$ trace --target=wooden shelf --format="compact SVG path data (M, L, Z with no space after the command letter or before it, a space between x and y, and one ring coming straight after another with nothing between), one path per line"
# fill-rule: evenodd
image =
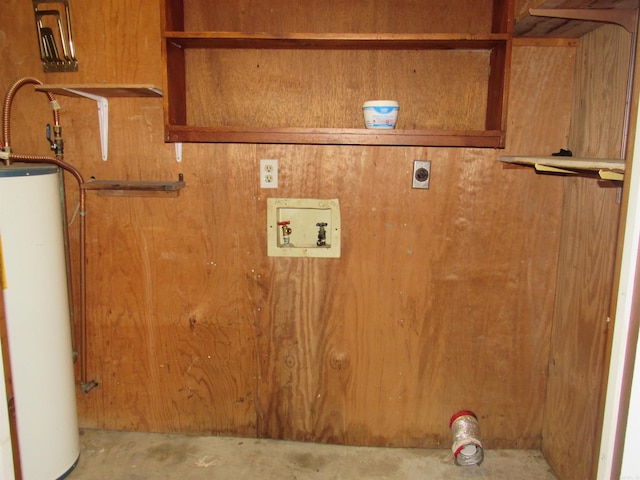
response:
M624 180L625 166L625 161L622 159L607 158L603 159L554 156L500 156L499 160L506 163L530 166L534 167L537 171L545 173L576 174L587 172L595 173L602 179L620 181Z
M310 129L296 128L206 127L168 125L166 131L166 140L170 142L263 143L344 145L431 146L503 148L504 131L473 131L405 130L357 129L344 129L322 128Z
M164 33L164 38L172 44L181 48L216 48L283 49L342 49L346 50L361 49L388 50L437 49L489 49L502 44L510 39L510 35L504 34L348 34L322 34L300 33L278 34L234 32L190 32L173 31Z
M205 4L190 4L181 0L163 0L162 15L164 27L162 51L165 70L164 81L165 141L179 144L183 142L353 145L447 146L503 148L505 140L507 94L512 40L513 0L495 1L490 33L297 33L293 32L273 33L189 29L184 20ZM352 128L359 125L349 113L345 113L345 122L331 114L309 121L294 114L289 124L282 122L285 115L266 120L252 108L264 99L258 92L272 92L272 98L286 99L293 96L286 83L307 84L311 104L318 104L323 95L333 96L343 109L361 108L349 95L358 90L365 97L376 93L375 75L364 78L358 73L346 78L333 75L330 69L342 62L357 71L359 61L365 69L389 68L391 54L374 64L366 52L403 51L410 55L429 50L443 52L466 51L487 63L480 68L479 63L461 61L438 73L438 89L447 91L446 78L473 78L476 83L469 83L487 99L474 111L466 110L459 115L466 121L449 122L447 118L434 119L427 116L428 105L416 115L415 106L428 97L414 85L399 87L405 95L406 115L410 111L408 98L413 102L414 114L402 118L411 129L386 131ZM277 57L296 66L324 62L305 71L282 68L290 77L278 82L279 71L260 67L283 50L307 51ZM355 82L343 92L326 86L332 77L334 82ZM431 61L430 57L424 55L414 62L413 74ZM200 81L196 74L203 71L216 78L209 83ZM254 104L242 98L252 93L257 95ZM205 105L216 105L215 114L210 114ZM224 65L241 65L231 73ZM254 50L270 50L265 58ZM392 88L387 88L387 95L395 96ZM299 90L296 105L302 105ZM258 117L263 123L251 125ZM196 22L201 28L208 22ZM432 76L421 83L427 85ZM243 79L234 83L233 78ZM252 64L254 70L246 70Z
M178 196L181 189L185 188L186 184L183 179L182 173L177 181L139 181L117 180L91 180L82 184L81 188L85 190L91 190L98 191L98 195L121 196Z

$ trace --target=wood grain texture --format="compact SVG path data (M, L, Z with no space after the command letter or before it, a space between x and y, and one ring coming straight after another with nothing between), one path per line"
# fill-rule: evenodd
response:
M584 66L577 85L578 91L587 93L576 101L574 119L572 126L571 140L575 150L582 156L601 158L612 157L623 158L623 127L630 56L631 34L616 26L606 25L581 40L581 47L578 52L577 63Z
M358 444L364 438L373 445L447 445L449 434L446 420L455 409L474 408L480 413L489 444L498 447L539 445L554 287L555 254L561 207L561 182L532 176L529 172L503 171L493 156L481 150L303 147L289 152L286 147L260 147L261 158L280 158L280 196L304 190L308 196L340 196L345 249L341 260L328 262L311 259L269 259L261 283L266 306L260 317L262 361L259 434L270 437ZM558 115L555 129L542 119L539 124L527 115L526 105L545 105L535 111L569 111L571 98L560 90L535 89L536 95L524 86L546 81L549 69L564 72L558 84L571 89L574 51L551 50L517 49L512 105L510 149L523 151L530 146L530 134L549 128L549 135L541 135L540 147L552 149L565 140L569 116ZM432 190L406 192L410 171L390 176L386 173L415 158L432 159ZM536 240L549 246L544 252L534 247ZM531 71L521 67L532 64L545 66ZM532 279L548 279L541 284Z
M396 51L272 50L198 50L187 50L187 65L198 65L200 74L187 78L187 121L193 125L276 127L363 128L362 103L374 99L389 99L399 101L400 107L397 129L483 130L485 126L486 92L489 70L489 54L485 51ZM263 100L266 92L270 92L269 101ZM456 102L448 102L448 98L455 98Z
M540 446L562 206L562 180L501 167L497 154L542 154L558 150L568 135L574 48L514 48L506 151L492 149L238 144L218 145L184 144L182 164L176 163L173 146L163 144L163 116L161 99L113 99L110 103L110 153L108 162L101 161L95 104L84 99L60 98L67 159L89 177L135 181L174 178L183 172L186 185L178 198L112 198L88 194L88 238L89 372L101 385L87 395L79 394L79 414L82 427L208 434L229 434L368 445L450 446L449 417L462 407L477 411L486 448ZM0 87L4 92L16 76L44 77L47 83L126 83L159 84L162 78L159 7L153 0L74 1L74 25L80 72L43 75L32 37L32 11L18 0L0 0L1 9L15 12L16 21L2 26L3 49L14 69L0 71ZM343 255L340 259L280 259L266 257L266 196L341 199ZM16 101L13 126L17 151L48 151L40 126L51 119L41 97L24 90ZM259 159L278 158L280 188L275 192L258 189ZM432 185L429 191L410 190L413 160L432 160ZM437 107L444 110L466 101L466 92L452 89ZM70 181L68 210L75 208L75 191ZM217 96L201 97L204 106L215 106ZM341 103L345 97L333 92L327 102ZM77 248L76 223L70 239ZM354 123L360 113L349 112Z
M104 390L112 392L112 401L123 404L124 408L117 420L117 428L200 432L204 423L209 430L231 433L249 434L253 427L252 405L255 392L255 336L252 327L250 305L243 300L247 294L245 254L240 248L237 235L211 235L229 210L224 189L231 188L237 175L231 174L226 185L203 191L197 208L184 210L177 204L198 191L197 179L192 190L185 190L179 199L92 199L92 211L105 213L114 208L123 209L116 202L129 204L123 215L93 218L94 236L103 239L90 250L89 268L101 283L101 272L109 272L108 287L91 299L96 317L100 320L109 352L96 367ZM224 168L219 165L220 172L229 172L229 164ZM153 420L154 426L136 422ZM147 419L148 412L156 412L151 419ZM131 338L137 339L132 350ZM121 235L109 234L121 230ZM123 298L118 292L128 292Z
M428 2L417 0L375 0L367 2L345 2L341 0L311 0L304 3L296 3L289 0L271 0L267 2L256 0L217 0L213 9L211 3L200 0L185 0L185 29L192 31L233 31L256 32L297 32L338 33L342 32L365 33L373 32L388 33L488 33L491 28L492 0L473 1L469 0L453 3L446 0L432 0Z
M606 369L605 356L613 281L620 208L616 201L616 189L589 179L567 178L565 182L565 199L559 261L557 299L555 308L543 436L543 452L560 478L575 479L592 478L599 447L600 406L603 376ZM630 36L620 27L604 26L581 39L577 54L576 87L569 147L577 156L592 157L619 156L621 151Z
M543 311L551 306L552 292L530 280L554 268L554 257L526 260L526 252L535 251L528 228L512 231L512 221L533 222L536 216L529 203L508 201L514 192L505 187L500 193L501 200L483 194L495 177L486 177L480 172L502 172L477 152L431 152L433 178L441 182L428 193L434 196L420 199L417 194L385 196L386 189L400 192L409 175L389 180L384 174L399 160L396 155L371 156L355 151L332 167L344 172L339 180L321 189L328 195L341 191L341 204L346 245L341 261L328 264L311 260L271 260L272 274L263 276L267 292L267 345L260 350L269 352L261 377L269 394L260 393L261 435L278 438L372 444L445 446L450 435L446 420L456 409L473 408L480 413L488 446L538 446L550 316ZM546 220L538 219L536 232L549 240L548 222L557 213L552 211ZM528 322L532 300L539 311ZM326 169L314 168L320 178L327 179ZM370 181L359 182L358 168ZM531 395L531 385L537 385L538 395ZM517 246L506 253L503 244ZM411 206L418 201L418 212ZM304 157L313 157L312 149Z

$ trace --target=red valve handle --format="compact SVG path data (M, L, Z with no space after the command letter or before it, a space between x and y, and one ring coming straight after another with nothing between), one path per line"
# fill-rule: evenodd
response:
M278 222L278 224L279 226L288 225L292 222L288 221L280 221L282 222Z

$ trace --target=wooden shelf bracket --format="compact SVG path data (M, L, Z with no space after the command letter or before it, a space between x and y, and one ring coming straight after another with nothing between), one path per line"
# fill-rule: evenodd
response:
M616 24L621 26L631 33L637 32L638 14L638 9L616 9L612 8L606 9L584 9L586 8L572 9L544 8L533 8L528 11L533 16L538 16L559 18L600 22Z

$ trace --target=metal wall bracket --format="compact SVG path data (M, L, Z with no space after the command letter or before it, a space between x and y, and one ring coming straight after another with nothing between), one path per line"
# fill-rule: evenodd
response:
M108 158L108 141L109 119L109 103L107 98L80 90L69 88L67 90L71 93L81 97L87 98L97 102L101 147L102 160L106 161Z
M72 33L69 0L32 0L34 11L36 28L42 64L45 72L73 72L78 71L78 62L75 55ZM59 11L50 7L57 4L64 8L64 18ZM41 4L46 4L50 8L40 9Z

